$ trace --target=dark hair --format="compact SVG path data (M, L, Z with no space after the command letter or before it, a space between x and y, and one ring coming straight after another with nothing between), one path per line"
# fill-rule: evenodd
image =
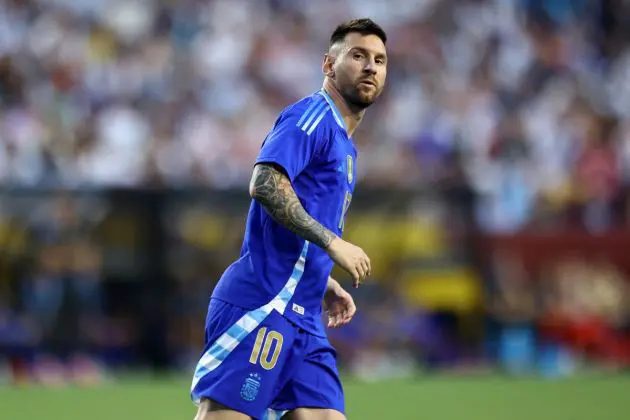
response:
M343 22L334 30L330 38L330 46L342 41L345 40L346 36L351 33L358 33L364 36L369 35L374 35L380 38L385 45L387 41L387 36L384 30L372 20L368 18L362 18L360 19L354 19Z

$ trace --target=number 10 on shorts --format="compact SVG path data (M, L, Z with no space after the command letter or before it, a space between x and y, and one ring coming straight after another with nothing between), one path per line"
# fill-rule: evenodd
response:
M254 365L259 364L264 370L272 370L276 365L282 348L283 340L283 335L276 331L270 331L267 334L267 328L263 327L258 331L253 350L250 357L249 362Z

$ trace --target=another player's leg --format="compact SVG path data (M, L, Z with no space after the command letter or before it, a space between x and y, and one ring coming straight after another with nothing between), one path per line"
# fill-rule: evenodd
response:
M202 399L199 405L197 414L193 420L249 420L252 418L247 415L233 410L225 406L208 399Z

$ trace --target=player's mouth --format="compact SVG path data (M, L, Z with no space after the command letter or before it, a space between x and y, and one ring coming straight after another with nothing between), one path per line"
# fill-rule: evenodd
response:
M359 85L361 85L376 88L376 83L370 80L363 80L359 82Z

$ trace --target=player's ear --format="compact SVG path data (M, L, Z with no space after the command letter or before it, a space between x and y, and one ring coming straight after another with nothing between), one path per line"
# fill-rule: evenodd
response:
M324 58L322 68L323 72L326 76L330 78L334 78L334 57L327 53L324 56Z

